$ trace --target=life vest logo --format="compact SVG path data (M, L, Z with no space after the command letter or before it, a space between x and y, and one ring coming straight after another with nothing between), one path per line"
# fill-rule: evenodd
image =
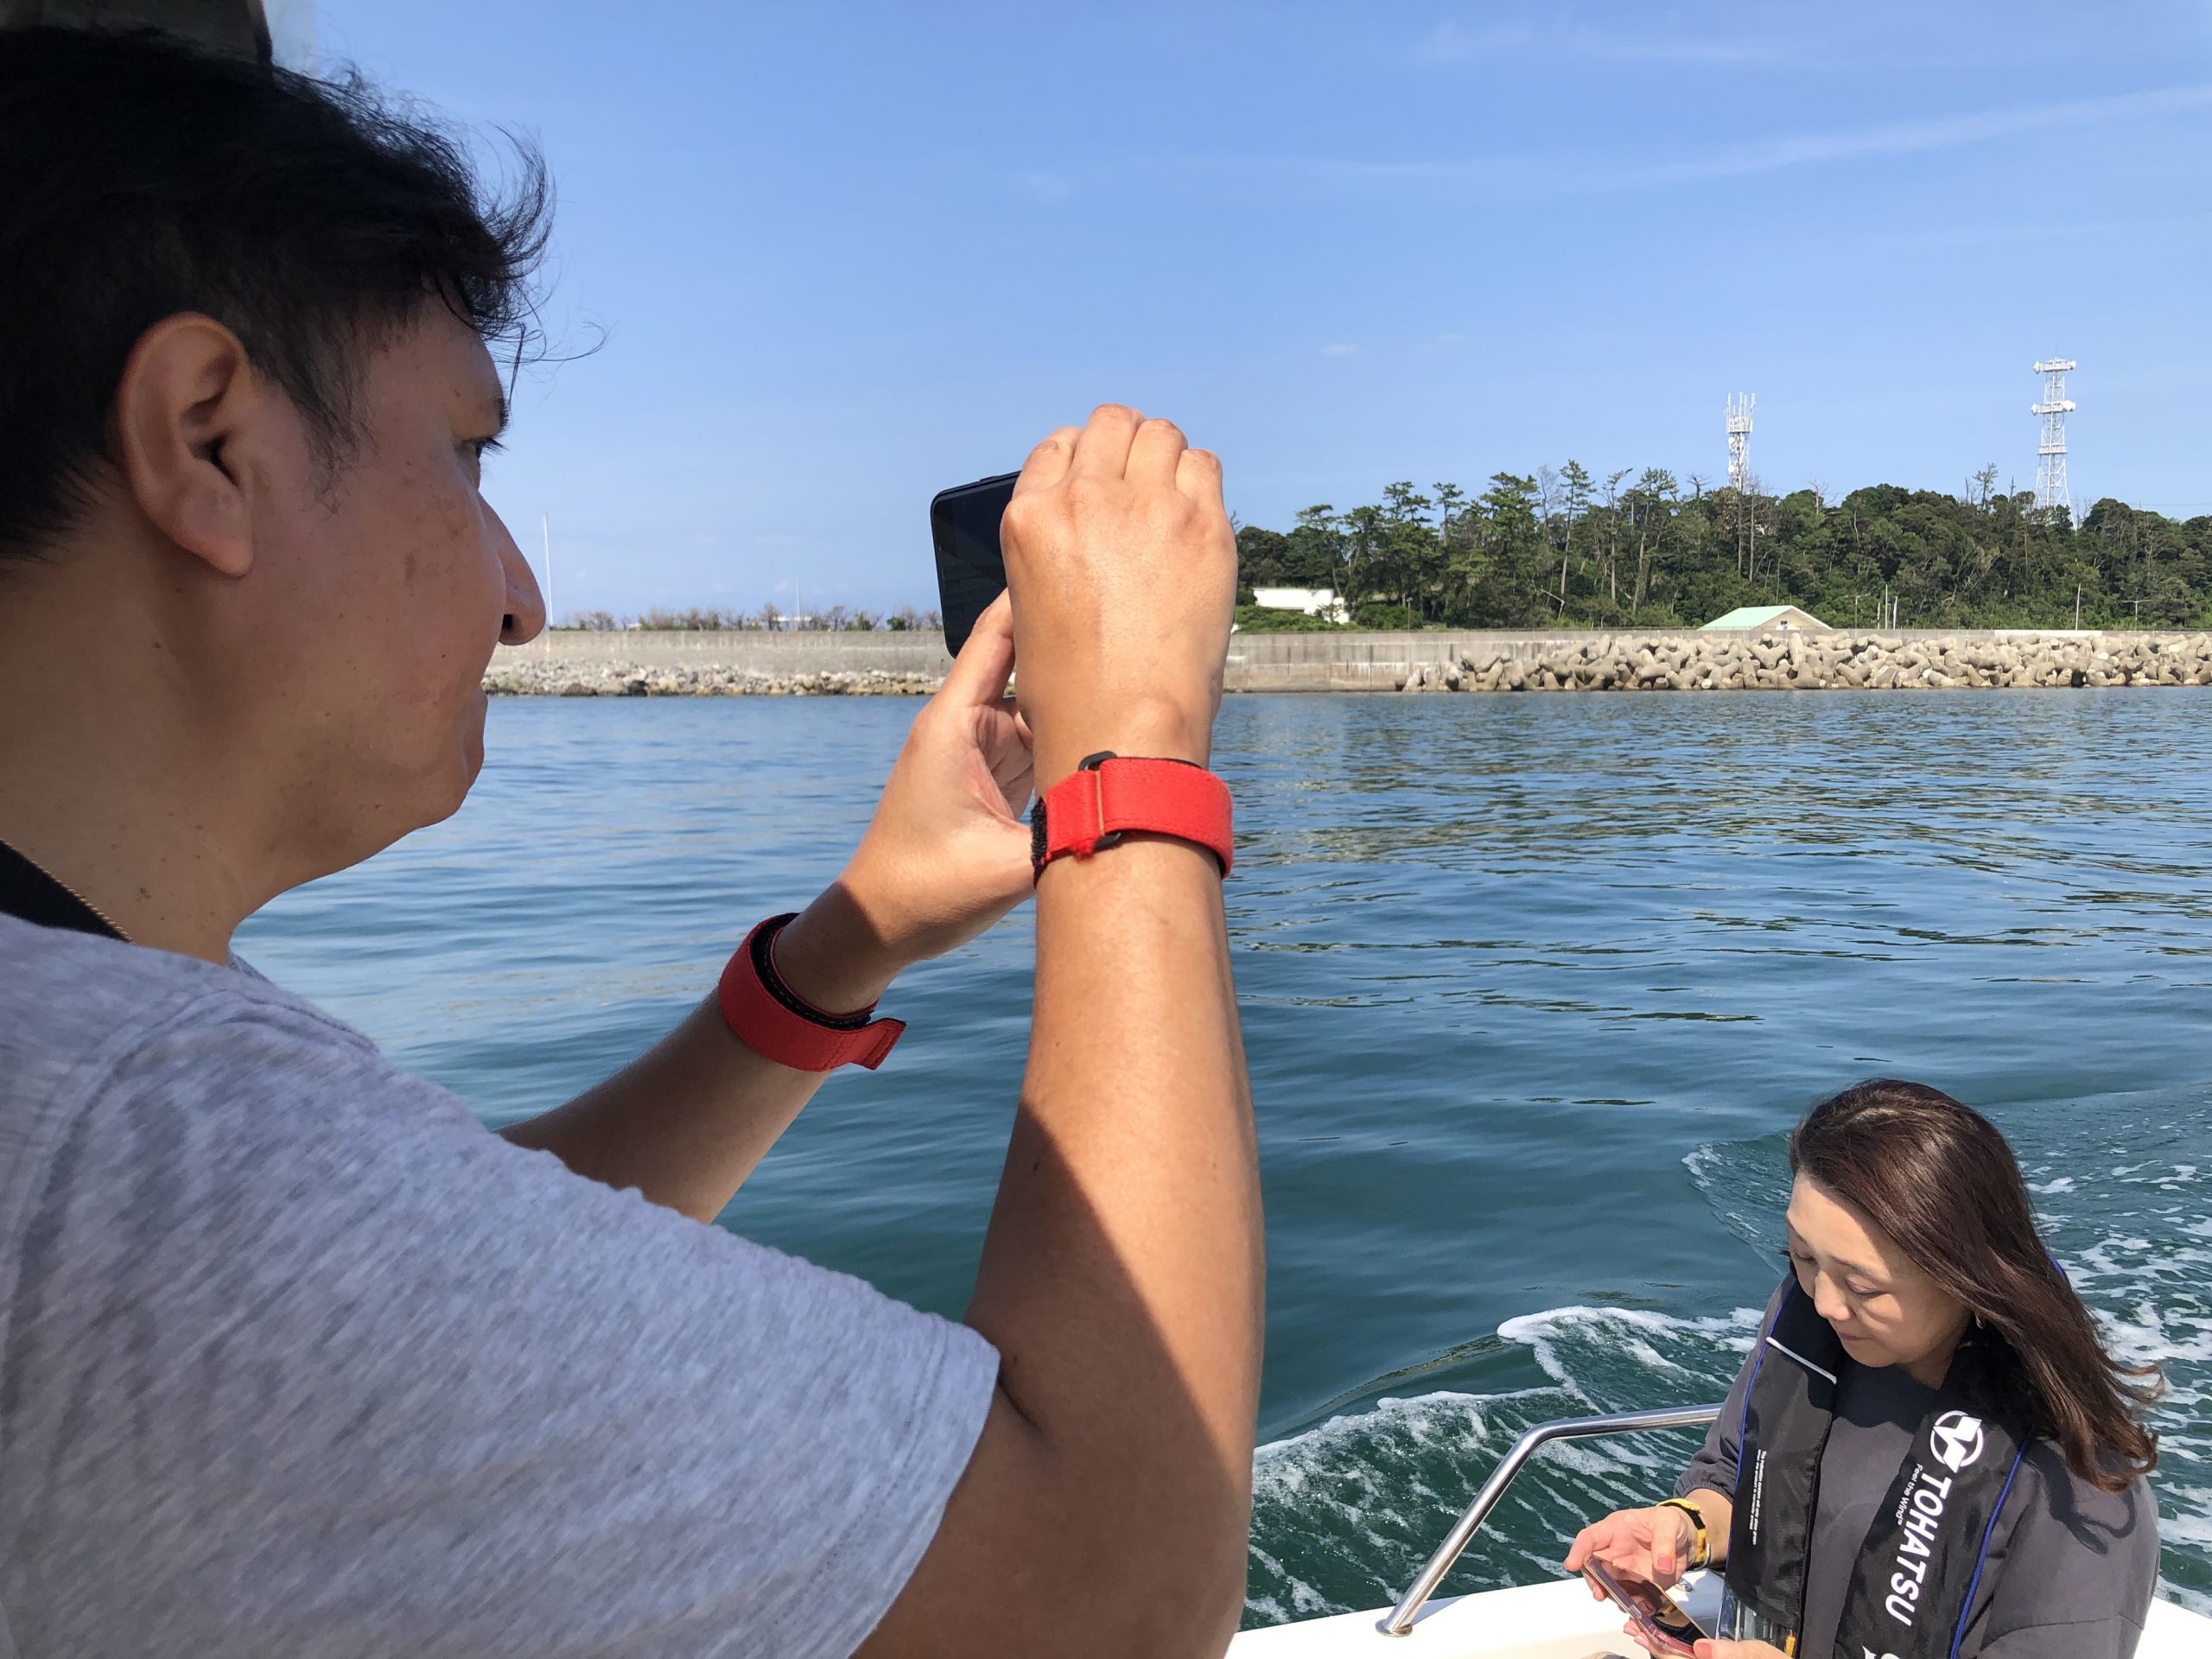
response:
M1930 1444L1935 1455L1953 1474L1960 1473L1977 1461L1986 1447L1985 1432L1981 1420L1963 1411L1955 1410L1944 1414L1930 1429Z

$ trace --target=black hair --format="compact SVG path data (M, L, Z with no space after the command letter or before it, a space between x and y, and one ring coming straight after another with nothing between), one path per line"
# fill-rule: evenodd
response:
M131 350L150 326L181 311L205 314L232 330L253 362L302 411L321 465L335 469L359 435L355 404L364 364L377 343L436 301L518 360L535 335L534 275L546 244L551 191L537 151L515 140L516 180L502 200L486 194L457 137L381 98L356 74L322 80L247 60L212 54L159 35L33 27L0 31L0 561L32 556L82 508L84 489L110 456L113 396Z
M2089 1313L2039 1238L2024 1179L2004 1135L1985 1116L1931 1086L1881 1078L1856 1085L1816 1105L1789 1136L1791 1169L1860 1209L1910 1260L2000 1338L2009 1359L2004 1384L2034 1430L2059 1445L2074 1475L2107 1491L2118 1492L2158 1465L2157 1437L2140 1421L2161 1389L2157 1367L2126 1365L2106 1348Z

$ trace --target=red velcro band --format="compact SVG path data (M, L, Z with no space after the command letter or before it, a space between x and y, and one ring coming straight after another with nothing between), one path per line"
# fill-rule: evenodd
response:
M1033 866L1037 875L1054 859L1071 854L1081 859L1118 844L1127 833L1161 835L1193 842L1214 853L1225 877L1233 863L1233 811L1230 789L1218 777L1192 763L1165 759L1123 758L1106 753L1089 757L1079 769L1048 789L1038 802L1033 821Z
M728 962L718 985L718 1002L727 1024L741 1041L766 1059L794 1070L824 1072L851 1063L873 1070L880 1066L906 1028L903 1020L872 1018L873 1007L851 1015L830 1015L812 1007L785 985L774 967L773 938L796 913L771 918L756 926Z

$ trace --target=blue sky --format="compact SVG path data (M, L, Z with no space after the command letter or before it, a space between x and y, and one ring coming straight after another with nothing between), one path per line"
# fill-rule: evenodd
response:
M511 447L486 488L535 557L540 512L554 524L556 609L693 604L933 603L925 507L937 488L1015 465L1033 439L1109 397L1172 416L1224 458L1232 506L1246 522L1285 527L1300 505L1374 500L1392 479L1464 483L1548 461L1723 474L1726 394L1757 392L1754 467L1770 489L1889 481L1952 490L1991 460L2023 488L2034 481L2034 359L2074 356L2073 474L2077 502L2111 493L2181 513L2211 511L2212 3L2108 0L2098 3L1332 4L632 3L321 0L319 48L479 128L513 127L542 145L562 194L548 316L557 339L600 350L523 377Z

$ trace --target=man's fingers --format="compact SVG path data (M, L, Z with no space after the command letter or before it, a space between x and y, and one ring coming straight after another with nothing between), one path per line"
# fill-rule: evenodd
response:
M991 706L1001 700L1015 661L1010 593L1001 593L977 620L938 695L953 706Z
M1185 435L1173 422L1155 417L1145 421L1136 429L1128 453L1126 474L1129 480L1163 489L1178 487L1179 461L1188 448Z
M1220 461L1212 452L1199 448L1185 448L1179 456L1175 476L1176 486L1181 493L1201 502L1217 505L1222 501L1223 474Z
M1020 470L1013 493L1017 497L1054 485L1065 475L1072 458L1079 433L1077 428L1068 427L1054 431L1032 448Z
M1072 476L1093 476L1119 479L1126 475L1131 445L1143 418L1139 412L1124 405L1108 404L1096 408L1076 442L1074 454L1069 472Z

